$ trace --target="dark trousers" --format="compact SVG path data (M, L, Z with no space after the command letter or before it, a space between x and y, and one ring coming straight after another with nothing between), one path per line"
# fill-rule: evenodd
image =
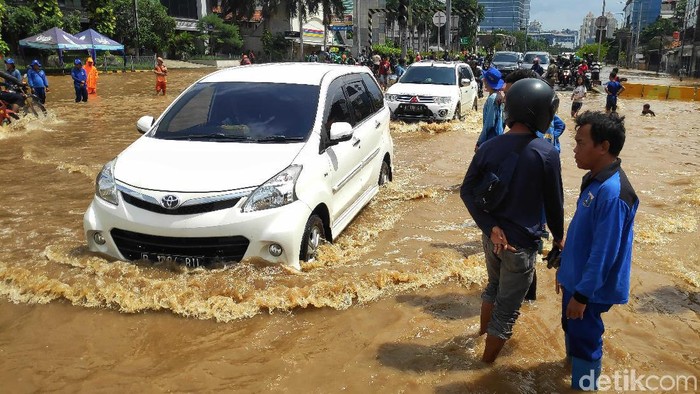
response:
M79 101L87 102L88 100L88 94L86 85L76 85L74 86L76 95L75 102L81 102Z
M41 104L45 104L46 98L46 88L44 87L35 87L37 88L32 88L34 89L34 93L39 100L39 101Z
M572 298L573 294L563 288L562 305L562 327L568 339L570 356L588 361L596 361L601 359L602 355L602 350L604 326L601 314L607 312L613 305L607 304L588 303L585 309L583 319L566 319L566 310L570 299Z

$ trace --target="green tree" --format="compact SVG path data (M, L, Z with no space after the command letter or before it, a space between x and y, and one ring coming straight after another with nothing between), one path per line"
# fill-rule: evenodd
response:
M72 11L64 14L63 19L63 30L71 34L76 34L81 31L81 26L80 22L81 14L77 9Z
M0 54L4 54L9 52L9 46L3 39L3 35L2 33L3 29L3 22L6 16L7 12L7 10L6 5L4 0L0 0Z
M210 14L200 19L197 23L197 27L201 35L207 39L211 54L215 54L225 46L229 46L236 52L241 48L243 43L240 37L239 31L237 26L231 24L225 23L221 17L215 14Z
M674 31L678 30L678 26L676 22L671 19L660 19L645 28L640 32L640 44L646 44L651 40L656 37L665 36L671 36Z
M194 42L195 38L194 35L189 32L178 32L171 37L170 44L170 53L179 58L185 60L193 54L195 53L196 48Z
M116 28L116 20L113 3L108 0L86 0L85 4L85 8L87 12L91 27L100 33L109 36L113 36Z
M602 46L598 43L585 44L579 48L576 52L576 56L584 58L586 54L591 53L597 56L599 45L600 47L600 59L606 59L610 45L608 41L602 43Z
M19 6L15 7L9 7L2 27L2 34L10 45L12 52L18 52L19 50L18 44L19 40L40 32L37 21L39 19L32 9L27 6Z
M137 33L133 4L133 0L116 0L114 3L114 9L116 21L115 37L126 46L136 49L137 43L137 37L141 47L157 52L164 50L170 41L175 31L175 21L172 17L168 16L166 8L157 0L138 0L138 14L139 28Z
M263 50L267 56L267 61L281 61L287 58L291 45L290 41L286 39L282 33L277 33L273 35L267 28L263 32L261 39L263 47Z
M35 14L37 18L36 22L38 31L44 31L56 27L63 28L63 14L58 4L58 0L35 0L28 3L30 7Z

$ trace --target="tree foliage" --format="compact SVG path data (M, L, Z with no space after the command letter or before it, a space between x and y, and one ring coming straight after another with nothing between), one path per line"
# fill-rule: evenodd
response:
M167 9L157 0L138 0L138 20L139 24L138 35L136 29L136 22L132 0L117 0L113 3L116 20L115 37L126 46L136 48L138 36L138 41L141 47L156 52L163 51L171 40L171 38L174 33L176 24L174 19L167 15Z
M35 0L31 2L28 2L29 6L35 14L37 18L36 21L36 31L39 32L47 30L56 27L63 28L63 14L58 4L58 0Z
M103 35L112 36L114 35L116 27L116 19L114 11L114 6L112 2L108 0L86 0L84 3L90 22L90 26Z
M63 19L63 30L71 34L78 34L81 30L81 23L80 25L81 13L77 9L72 11L64 14Z
M2 28L3 37L12 45L11 50L16 53L19 50L18 43L20 39L36 34L40 32L37 22L38 18L32 9L27 6L8 7L6 16Z
M170 43L171 53L176 57L185 60L193 54L195 53L196 49L194 42L195 36L189 32L178 32L171 37Z
M263 32L261 39L263 47L263 51L265 52L268 61L281 61L287 58L291 42L285 38L283 34L281 33L272 34L267 28Z
M646 44L651 40L656 37L663 36L671 36L673 32L679 29L677 22L671 19L660 19L645 28L640 32L640 44Z
M586 54L591 53L597 57L599 45L600 47L600 59L606 59L610 46L609 42L602 42L602 46L598 43L594 43L586 44L580 47L576 52L576 56L584 58Z
M243 43L241 39L238 27L235 25L227 23L219 16L215 14L210 14L200 19L197 23L197 28L201 35L208 40L211 55L215 54L227 45L236 52L241 48Z
M268 18L271 14L282 13L285 15L295 17L301 15L302 19L321 11L326 10L324 17L335 15L342 16L344 12L344 7L341 0L222 0L221 5L222 15L233 14L236 20L243 18L251 17L255 11L257 6L261 6L263 17Z
M3 33L2 35L3 27L3 20L5 19L7 12L7 8L4 0L0 0L0 54L4 54L8 52L9 52L9 47L7 43L3 40Z

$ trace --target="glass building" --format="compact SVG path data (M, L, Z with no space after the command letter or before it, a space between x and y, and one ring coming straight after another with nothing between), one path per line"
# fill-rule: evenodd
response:
M484 7L485 16L480 25L480 31L486 31L500 30L513 31L524 30L528 24L530 11L530 0L478 0L478 3Z
M629 27L634 34L638 30L642 30L649 25L655 22L659 17L661 13L661 1L657 0L627 0L624 8L625 18L625 25Z

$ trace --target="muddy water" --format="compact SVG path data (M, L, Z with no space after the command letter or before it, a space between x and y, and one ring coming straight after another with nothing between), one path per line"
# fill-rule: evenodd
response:
M539 264L540 289L538 302L525 306L514 335L495 366L486 368L478 361L484 340L476 336L480 288L486 278L478 232L460 200L458 190L480 127L480 114L472 114L466 122L436 125L398 123L392 126L396 156L395 182L379 194L334 244L324 248L320 259L296 272L254 261L216 270L144 265L115 261L87 252L82 234L82 216L94 193L94 179L101 166L138 137L134 122L143 114L158 115L180 91L210 70L172 70L166 97L152 95L153 76L147 73L103 75L97 94L88 103L74 104L69 77L50 77L49 117L25 120L0 130L0 379L4 392L183 391L290 392L566 392L566 370L563 364L563 341L558 322L559 300L553 291L553 273ZM607 315L605 372L635 369L638 373L700 376L700 279L698 275L700 187L700 106L694 103L653 102L657 118L641 118L641 100L621 100L621 112L627 115L628 141L622 155L624 166L642 201L638 216L631 303L613 308ZM561 142L567 218L571 217L582 174L573 161L573 124L568 118L568 97L564 96L561 114L569 127ZM590 97L584 108L603 108L604 97Z

